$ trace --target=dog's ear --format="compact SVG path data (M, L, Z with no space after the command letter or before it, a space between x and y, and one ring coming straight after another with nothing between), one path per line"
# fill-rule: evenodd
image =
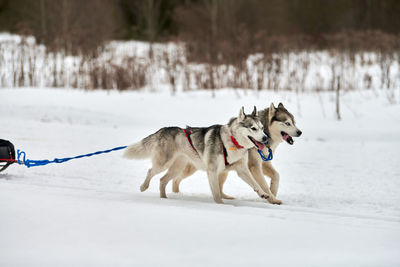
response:
M274 116L276 112L276 109L273 103L272 102L269 108L268 115L268 120L270 124L272 120L272 119Z
M254 116L258 115L257 114L257 110L255 105L253 111L251 115Z
M242 106L239 113L238 119L241 121L245 119L244 107Z
M280 102L278 106L278 108L284 108L284 105Z

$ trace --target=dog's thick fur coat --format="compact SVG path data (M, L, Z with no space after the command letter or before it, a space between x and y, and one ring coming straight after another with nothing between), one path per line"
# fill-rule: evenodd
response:
M166 198L165 188L168 182L172 179L180 176L183 170L188 166L192 167L196 170L201 169L206 171L214 200L218 203L223 203L221 193L220 185L218 177L223 173L229 170L235 170L239 176L254 189L261 198L268 199L270 194L265 193L259 185L254 179L247 166L248 152L253 147L264 147L263 143L267 141L267 137L264 133L262 124L256 114L257 114L256 108L251 115L246 115L242 107L238 117L233 119L226 125L215 125L205 128L190 128L192 133L190 137L193 147L191 145L183 129L176 127L166 127L147 137L135 144L129 146L124 153L124 157L132 159L152 158L152 167L148 170L146 178L141 187L141 191L145 191L149 186L151 179L157 174L167 169L169 171L160 179L160 197ZM224 157L224 152L223 147L228 148L235 146L231 138L232 135L243 148L234 150L226 149L226 157ZM225 160L229 163L227 166Z
M292 136L299 137L302 133L296 126L295 120L292 114L286 109L282 103L279 103L278 107L275 107L272 102L270 107L259 112L258 115L264 127L264 129L270 137L269 146L274 154L279 144L284 141L292 145L294 141L293 141ZM249 150L248 157L248 168L259 186L269 195L268 201L273 204L280 204L283 202L276 198L278 191L280 178L279 173L275 170L270 161L266 162L262 161L256 149L254 148ZM195 166L191 165L187 165L181 171L171 170L171 172L181 172L173 181L173 192L178 193L179 191L179 185L181 181L196 172ZM221 197L228 199L233 199L233 197L225 194L222 190L227 177L228 172L224 171L219 176L219 187L221 191ZM270 187L264 177L265 175L271 178ZM267 148L265 148L262 153L268 153Z

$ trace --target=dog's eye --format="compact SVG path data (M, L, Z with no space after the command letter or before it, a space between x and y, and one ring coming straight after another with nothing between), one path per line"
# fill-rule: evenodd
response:
M285 122L286 127L287 126L288 126L292 125L288 122Z
M252 127L250 128L254 131L258 130L254 127Z

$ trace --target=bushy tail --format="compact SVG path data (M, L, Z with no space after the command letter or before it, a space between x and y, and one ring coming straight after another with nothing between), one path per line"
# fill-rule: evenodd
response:
M123 156L124 157L128 159L143 159L151 157L152 151L155 144L151 142L153 138L152 139L152 135L150 135L139 142L128 146L124 151Z

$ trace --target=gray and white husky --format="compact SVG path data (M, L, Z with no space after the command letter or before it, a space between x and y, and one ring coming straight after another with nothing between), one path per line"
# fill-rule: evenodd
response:
M264 130L270 137L269 146L274 154L279 144L285 141L292 146L294 142L293 137L299 137L302 133L296 126L295 120L292 114L286 109L281 102L276 108L272 102L270 107L258 112L258 116L263 124ZM270 161L264 162L261 158L256 149L254 148L249 150L248 157L248 167L253 177L261 188L267 193L269 202L275 204L280 204L283 202L276 198L279 186L279 173L275 170ZM181 170L179 175L173 179L173 191L177 194L179 191L179 185L182 180L193 174L196 170L195 166L189 164ZM223 191L223 186L227 178L227 172L222 172L219 177L219 186L222 198L229 199L233 199L233 197L226 195ZM264 174L272 179L269 187L264 177ZM264 148L263 153L268 155L268 148ZM170 169L167 171L176 173L179 171Z
M176 127L169 127L163 128L140 141L127 147L124 153L124 157L132 159L152 158L152 167L148 170L146 179L141 186L141 191L146 191L153 176L167 169L169 171L160 179L160 197L166 198L165 187L170 180L179 176L187 165L191 166L196 169L206 170L214 201L223 204L219 180L219 175L229 170L235 170L240 177L255 190L260 197L266 199L269 197L254 179L248 168L248 151L253 148L264 149L264 143L268 141L267 135L265 135L263 125L257 116L257 112L255 106L252 114L246 115L242 106L238 117L233 119L226 125L215 125L205 128L190 128L184 129Z

